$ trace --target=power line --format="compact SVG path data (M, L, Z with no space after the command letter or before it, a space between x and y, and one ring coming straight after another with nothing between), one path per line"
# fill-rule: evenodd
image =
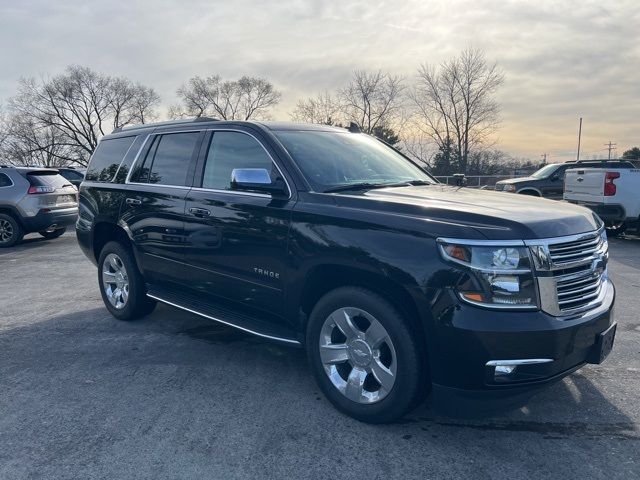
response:
M608 158L610 161L611 157L611 152L613 148L614 150L617 144L610 141L609 142L608 144L604 144L607 148L608 146Z

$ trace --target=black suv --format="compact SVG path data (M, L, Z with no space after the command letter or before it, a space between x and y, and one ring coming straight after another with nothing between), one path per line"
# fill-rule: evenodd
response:
M564 177L566 170L574 168L635 168L633 163L629 161L617 160L594 160L592 161L571 161L563 163L548 164L527 177L521 177L504 180L497 182L495 186L495 191L501 191L555 199L562 199L564 188Z
M532 388L567 375L586 363L600 363L611 349L615 332L612 316L614 289L607 275L608 244L601 221L589 210L578 206L439 184L405 156L370 136L339 128L300 124L216 121L205 118L117 130L103 138L92 158L81 189L77 237L84 252L97 265L100 290L106 307L116 317L127 321L150 313L158 301L281 343L306 347L311 368L323 392L338 409L366 422L388 422L404 414L431 389L502 396Z

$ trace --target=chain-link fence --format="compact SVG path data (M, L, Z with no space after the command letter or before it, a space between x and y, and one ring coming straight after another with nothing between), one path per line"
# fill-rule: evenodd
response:
M471 188L494 189L495 185L498 181L517 177L518 175L471 175L463 177L466 179L466 186ZM458 185L460 177L452 175L448 176L436 176L435 178L442 183L449 185Z

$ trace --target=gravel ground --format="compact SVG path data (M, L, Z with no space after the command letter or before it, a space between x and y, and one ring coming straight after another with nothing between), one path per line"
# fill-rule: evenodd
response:
M95 268L81 253L71 232L49 242L32 236L17 248L0 251L0 422L0 479L185 478L472 478L477 479L640 478L640 238L612 239L610 271L617 288L616 319L619 323L615 348L603 366L588 366L532 397L523 407L500 410L482 418L449 417L424 404L397 424L378 426L365 425L340 414L322 397L310 374L303 351L274 345L172 308L160 306L151 316L135 323L118 322L102 307Z

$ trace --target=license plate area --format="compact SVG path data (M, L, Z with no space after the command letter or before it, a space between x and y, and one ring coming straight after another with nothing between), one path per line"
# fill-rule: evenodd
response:
M57 204L61 204L74 203L75 201L75 196L73 195L59 195L56 202Z
M588 361L588 363L599 364L605 360L612 350L615 338L617 324L613 323L608 329L597 335L595 344L594 344L592 352Z

